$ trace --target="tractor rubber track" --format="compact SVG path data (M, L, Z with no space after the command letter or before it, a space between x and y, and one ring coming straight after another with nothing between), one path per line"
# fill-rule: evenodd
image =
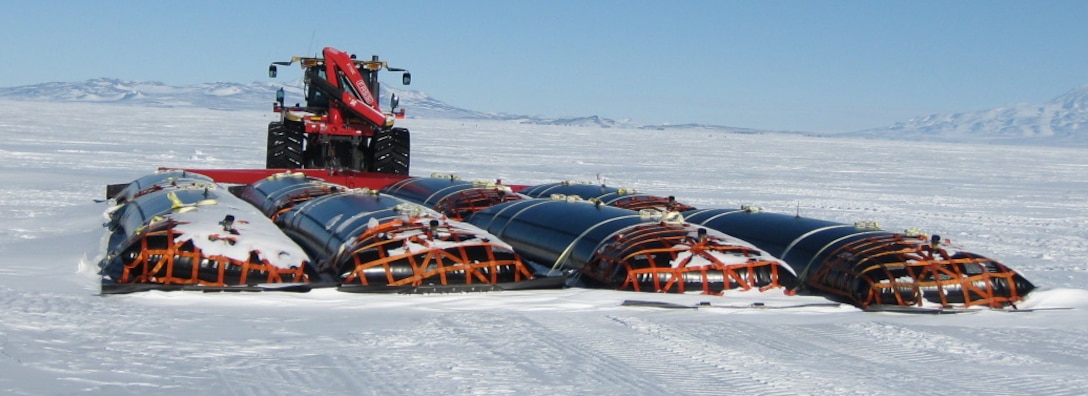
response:
M296 128L282 122L271 122L268 127L268 141L266 163L266 169L297 169L303 167L303 132L300 128Z
M408 128L391 128L377 131L371 141L372 165L370 169L373 172L408 175L409 170L410 140Z

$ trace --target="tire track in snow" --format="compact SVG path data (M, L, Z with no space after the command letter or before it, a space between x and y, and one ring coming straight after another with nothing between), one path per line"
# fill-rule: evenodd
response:
M692 373L691 377L685 385L692 389L682 389L681 393L716 395L725 393L732 394L789 395L812 392L809 390L800 390L783 375L782 364L766 358L760 346L749 348L733 343L726 345L716 343L705 334L676 331L676 326L648 321L634 316L616 315L609 318L642 336L638 338L639 348L652 348L667 370L672 373L679 372Z
M920 376L901 372L901 360L894 363L869 358L865 351L854 351L858 347L849 343L839 344L824 344L790 325L764 325L724 320L719 324L696 322L670 326L670 332L692 336L700 336L727 344L729 348L735 348L760 357L760 364L757 369L775 373L780 383L790 387L790 392L810 394L864 394L881 393L881 389L897 392L907 389L913 389L919 384ZM925 384L942 383L942 379L927 378ZM956 390L955 383L942 384L943 389ZM826 362L836 362L832 366Z
M429 394L445 390L458 394L489 394L514 393L519 386L530 387L539 385L522 369L516 357L511 357L503 352L512 348L521 349L522 345L505 343L518 338L509 335L509 331L502 326L511 321L495 319L502 314L492 314L484 312L463 312L438 315L422 326L424 331L418 334L425 341L424 348L457 352L446 356L441 356L439 364L433 366L427 377L439 379L425 381L420 386L428 387L438 383L446 384L439 389L422 389Z
M563 340L591 351L594 356L608 357L617 371L615 375L627 381L648 381L653 387L640 386L637 394L794 394L790 389L782 387L776 375L765 375L764 371L744 366L760 359L757 355L751 355L743 351L720 349L703 349L710 346L697 337L678 337L657 325L632 316L619 315L597 316L583 315L579 317L562 316L545 321L536 321L539 328L548 331L548 337Z
M719 322L702 320L665 323L641 324L670 345L680 346L683 355L703 360L716 359L717 364L760 380L761 387L743 389L743 393L763 394L870 394L874 392L873 384L878 379L865 376L872 369L863 363L847 370L836 367L827 367L826 361L835 361L837 352L811 344L804 338L785 338L768 329L782 325L767 325L736 322L724 318ZM889 383L887 379L879 378L879 383ZM639 323L638 318L631 323Z
M284 393L282 389L339 389L342 394L381 395L406 394L490 394L513 393L519 388L545 384L536 383L520 369L516 352L507 356L491 350L491 344L478 344L476 334L490 334L492 339L503 340L517 339L507 334L499 334L501 326L511 322L504 320L480 322L476 317L491 317L485 313L443 313L421 323L407 327L379 325L362 329L350 329L345 333L306 341L306 355L289 360L283 358L265 367L230 367L228 371L245 373L255 379L244 379L231 385L234 394ZM523 348L520 344L503 346L500 342L495 348ZM317 384L309 388L305 384Z
M320 355L321 362L312 367L328 373L331 377L332 383L338 383L345 394L366 395L392 395L405 393L404 387L399 385L394 381L390 381L388 374L405 368L397 367L389 363L388 359L382 359L359 357L350 354L342 355ZM384 351L367 351L366 353L375 355L388 353ZM389 357L395 359L395 354Z
M1034 356L1004 349L1002 344L993 342L975 342L980 339L976 337L965 338L934 332L936 329L922 326L922 330L916 330L914 326L892 325L880 322L868 324L876 330L862 327L863 333L884 344L905 346L912 346L924 352L939 356L946 363L940 367L943 374L953 377L965 378L980 372L990 372L1007 371L1007 367L1013 367L1030 369L1032 375L1014 376L991 376L982 381L964 381L964 385L973 392L995 394L1025 394L1041 392L1045 394L1061 394L1065 388L1062 384L1066 376L1054 374L1054 370L1061 371L1059 367L1049 367Z
M171 348L170 339L139 331L140 317L152 317L150 311L138 306L116 306L110 301L88 294L61 294L45 292L17 292L7 288L0 290L0 305L5 306L4 321L0 327L17 330L8 334L16 335L6 343L5 353L17 361L25 376L37 377L50 382L59 390L65 389L117 394L140 394L149 392L158 394L179 393L185 389L177 387L177 379L169 378L172 362L177 363L177 351Z
M614 357L597 353L594 348L603 340L584 342L575 335L585 333L586 326L575 324L557 331L543 324L562 320L567 315L548 313L541 314L493 313L478 312L471 314L444 315L440 323L452 329L468 329L460 335L470 341L473 347L487 352L486 356L504 364L518 369L519 375L511 380L530 380L539 384L542 394L608 393L613 394L669 394L668 390L638 375L637 369ZM532 318L539 315L547 315L549 320L537 321ZM510 337L510 332L521 336Z
M301 334L288 337L267 337L266 329L281 325L282 320L260 314L239 316L233 320L247 323L231 332L223 332L207 325L223 318L224 312L182 309L174 306L145 305L139 301L158 297L153 294L129 296L68 295L48 293L15 293L0 289L0 303L7 308L4 326L19 326L19 338L13 348L4 347L4 352L34 373L44 373L60 384L57 389L81 390L107 394L132 394L189 395L196 389L210 389L214 394L257 395L312 392L335 379L335 374L312 368L317 365L333 366L321 352L339 353L330 347L316 346L310 351L310 339ZM349 383L344 389L369 389ZM164 298L188 298L179 294Z
M1046 329L1016 328L959 328L947 327L940 330L946 333L952 332L967 337L988 340L992 345L1003 346L1010 355L1029 353L1035 358L1041 360L1045 363L1060 365L1088 366L1088 333Z
M860 362L857 368L876 373L885 372L894 374L894 381L904 387L891 389L912 389L922 393L932 392L964 394L1069 394L1070 389L1084 389L1079 370L1053 367L1057 372L1040 367L1041 361L1035 358L993 348L988 344L982 344L942 334L916 330L911 327L880 322L865 322L842 325L812 325L775 327L768 329L779 336L797 340L808 340L809 345L849 357L834 359L839 363ZM1020 376L980 376L979 372L1008 372L1008 365L1031 371ZM891 382L893 378L883 377L881 382ZM914 370L903 370L904 366Z
M1083 368L1088 362L1088 337L1083 333L1042 329L1020 328L976 328L942 327L940 332L961 339L986 340L985 345L978 346L979 353L990 357L979 364L985 372L987 368L1002 369L1011 366L1023 369L1018 376L994 376L986 381L994 385L988 389L1008 389L1008 393L1038 393L1052 395L1081 395L1088 392L1088 379L1083 374ZM979 367L963 367L964 375L978 371Z
M388 365L378 364L364 356L360 357L345 354L340 351L326 351L314 350L303 356L292 357L279 356L269 359L266 363L250 367L228 367L217 370L219 381L230 389L233 395L259 395L294 393L312 393L320 389L337 389L339 393L358 395L381 395L404 394L404 390L396 385L383 375L392 371Z
M223 351L216 358L215 371L219 382L234 395L260 395L294 393L312 393L321 389L336 389L338 393L358 395L378 395L405 394L386 374L396 372L385 359L374 359L375 355L397 358L395 351L384 350L378 345L363 346L349 341L335 340L325 337L306 340L306 348L265 347L265 351L241 348L235 351Z

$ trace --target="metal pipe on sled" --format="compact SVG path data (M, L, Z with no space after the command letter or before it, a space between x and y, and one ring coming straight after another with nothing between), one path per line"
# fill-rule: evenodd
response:
M308 257L300 247L288 238L265 216L250 205L225 191L205 176L182 171L162 171L139 179L120 189L114 189L112 199L119 204L108 211L110 236L107 243L107 253L100 263L103 295L155 289L166 290L190 289L207 290L256 290L274 288L297 291L301 283L306 283L311 275ZM269 284L291 284L291 287L274 286Z
M506 202L475 213L469 218L470 222L498 236L515 248L525 259L553 270L576 271L588 285L624 290L655 292L721 294L729 290L792 288L796 283L795 276L783 262L747 243L727 235L679 221L672 221L667 214L652 210L634 211L571 198L561 200L537 199Z
M341 291L358 292L459 292L563 287L565 277L536 277L513 249L498 238L472 225L448 219L435 212L404 200L369 189L347 189L296 173L285 173L271 176L246 187L239 193L242 197L276 218L276 223L311 256L316 271L324 275L324 280L339 283Z
M973 253L957 251L943 243L938 235L928 236L912 233L897 233L881 230L872 224L843 224L784 214L768 213L749 207L738 210L708 209L684 212L686 220L744 239L784 260L798 272L802 287L818 294L870 309L892 306L935 306L939 308L976 307L1002 308L1022 300L1035 286L1019 274L999 262Z

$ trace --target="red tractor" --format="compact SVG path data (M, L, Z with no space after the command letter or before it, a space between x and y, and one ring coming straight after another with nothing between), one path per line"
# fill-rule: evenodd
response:
M391 95L390 112L383 112L378 101L380 90L378 73L382 68L392 72L402 72L402 83L407 86L412 78L406 69L392 68L375 56L370 60L358 60L353 56L329 46L323 49L323 58L311 57L294 57L288 62L273 62L269 68L269 77L276 78L278 65L288 66L298 61L304 71L305 105L284 106L284 89L278 91L273 111L281 115L280 120L269 124L266 169L292 169L309 168L338 169L407 175L409 170L410 139L408 129L393 127L394 119L403 117L403 109L397 110L399 104L396 95Z

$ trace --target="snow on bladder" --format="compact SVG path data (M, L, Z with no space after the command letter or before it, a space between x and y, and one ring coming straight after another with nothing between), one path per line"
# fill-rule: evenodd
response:
M861 311L852 296L840 295L834 304L827 293L790 295L791 286L711 289L704 295L702 278L769 280L774 268L779 283L816 276L820 268L797 269L790 260L808 249L803 242L774 249L747 239L767 263L731 273L726 266L645 275L635 261L603 260L660 253L669 259L739 264L731 255L744 250L706 249L701 257L690 253L699 242L698 227L646 230L657 220L607 215L607 201L542 203L518 216L526 222L493 231L488 225L531 199L506 197L490 210L488 221L445 217L455 228L413 220L454 208L424 201L401 206L395 218L411 229L385 235L421 246L463 242L437 241L463 230L495 237L493 249L513 248L534 274L574 274L582 284L603 286L479 293L349 294L318 287L306 293L212 293L155 291L101 297L99 267L110 244L103 187L142 178L160 167L203 169L264 167L264 126L272 117L261 112L122 107L105 105L4 103L10 113L0 124L0 205L5 225L0 231L0 304L0 391L7 394L190 394L195 390L217 394L822 394L1013 393L1084 394L1088 384L1082 373L1088 365L1088 289L1088 161L1082 149L921 143L816 138L783 134L748 135L690 130L657 131L528 125L494 121L406 120L414 132L413 175L458 174L462 180L496 180L530 187L603 176L626 192L666 197L701 210L749 208L717 219L807 219L800 235L816 229L880 229L939 235L939 255L969 252L997 261L1034 286L1015 306L995 310L973 307L953 316ZM590 249L557 237L548 241L565 249L518 250L519 233L552 227L550 220L571 204L630 224L605 233L604 226L578 232L596 238ZM210 244L230 253L231 228L244 237L266 217L234 210L212 218L220 238ZM163 197L164 205L189 207L188 216L210 208L200 188ZM720 230L694 212L685 212L685 224L703 224L709 239L725 241L751 229ZM622 250L621 236L642 237L688 250ZM699 283L673 282L669 293L637 293L694 274ZM924 288L890 297L922 296L924 306L935 306ZM369 220L339 220L343 228L372 226ZM445 180L466 190L496 186ZM593 277L619 268L629 272L620 278ZM483 274L506 274L495 266L472 268ZM295 256L296 249L280 242L283 258ZM932 247L930 238L910 248ZM462 197L489 196L476 190ZM227 193L219 184L209 194ZM266 276L274 268L254 268Z

